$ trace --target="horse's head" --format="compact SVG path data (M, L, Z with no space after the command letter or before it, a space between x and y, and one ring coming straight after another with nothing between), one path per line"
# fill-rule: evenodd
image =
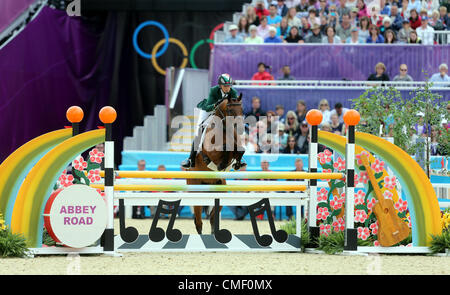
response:
M234 98L234 99L227 97L224 98L217 108L216 107L215 115L223 119L228 116L235 117L239 116L243 116L242 99L242 93L241 93L238 98Z

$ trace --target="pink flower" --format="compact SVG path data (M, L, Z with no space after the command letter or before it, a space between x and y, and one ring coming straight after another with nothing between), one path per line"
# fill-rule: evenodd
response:
M317 198L318 203L323 202L327 202L328 196L328 190L325 188L321 188L320 191L317 192L318 197Z
M356 193L355 198L355 205L363 205L364 203L366 193L362 190L360 190Z
M376 202L375 198L370 198L372 199L368 200L367 205L367 207L369 210L373 210L373 208L375 205L377 201Z
M328 208L319 207L318 209L317 218L319 220L323 220L325 221L329 215L330 214L328 210Z
M66 187L73 185L73 181L74 179L73 175L67 175L65 169L59 178L58 177L58 182L59 182L61 186Z
M412 216L408 216L407 218L408 222L408 227L411 228L412 228L411 217Z
M362 164L361 155L363 155L363 154L367 156L368 159L370 155L368 152L364 151L362 152L361 153L356 155L355 157L357 160L357 164L360 166L364 165Z
M82 156L77 157L72 163L73 168L77 170L82 171L87 167L87 162L85 162Z
M320 235L323 235L328 236L331 232L331 225L329 224L321 224L319 228L320 228Z
M391 177L387 176L384 179L384 187L385 187L390 190L393 190L395 188L396 184L396 177L394 176Z
M384 198L387 199L392 200L393 194L393 193L387 190L383 193Z
M408 204L406 200L404 202L401 197L400 199L399 197L399 199L395 204L394 206L396 210L400 212L405 212L403 211L407 210L407 208Z
M100 173L100 169L94 169L89 171L87 176L90 182L97 182L101 180Z
M362 239L363 240L367 240L368 236L369 238L370 233L369 228L365 227L358 227L357 230L358 234L358 238Z
M342 203L337 200L339 199L334 200L336 199L334 199L330 201L330 205L333 210L337 210L341 208L342 207Z
M367 218L368 218L367 213L363 210L355 210L355 216L354 220L355 222L364 223Z
M355 174L354 177L354 185L356 188L357 184L358 186L359 180L358 174Z
M339 171L344 171L345 169L345 160L344 160L340 157L338 157L337 162L336 161L333 165L333 167Z
M371 224L369 227L370 228L373 235L376 235L378 232L378 221L375 221L377 222Z
M95 148L93 150L89 152L90 157L90 161L93 163L99 163L99 165L102 161L103 156L104 158L104 153L100 152Z
M368 175L366 171L361 171L359 175L359 182L365 184L367 184L369 179Z
M325 151L318 154L320 164L325 164L331 162L332 158L331 159L332 153L327 149L325 149Z
M379 241L377 240L374 241L374 246L377 247L381 246L380 245Z
M344 231L345 229L345 222L343 218L339 218L336 222L335 220L332 225L333 225L334 229L335 232Z
M344 203L345 201L345 192L343 192L340 196L341 197L337 200L341 203Z
M377 173L383 172L384 168L384 162L377 159L376 159L374 163L373 162L371 166L373 170Z

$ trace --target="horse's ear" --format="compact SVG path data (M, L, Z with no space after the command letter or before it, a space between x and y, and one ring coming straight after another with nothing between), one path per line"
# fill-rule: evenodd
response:
M241 101L242 97L242 93L240 93L239 97L236 99L239 101Z

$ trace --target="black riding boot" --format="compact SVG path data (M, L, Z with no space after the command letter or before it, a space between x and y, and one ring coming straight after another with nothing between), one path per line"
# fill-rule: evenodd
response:
M195 160L197 152L194 147L199 145L199 141L202 135L203 131L203 127L200 127L198 130L197 134L195 134L195 137L191 147L191 150L189 158L185 160L181 163L181 166L185 168L191 168L195 166Z
M240 169L241 167L245 167L247 164L244 162L242 162L242 158L245 152L239 152L239 153L235 160L236 160L236 163L233 165L233 169L236 171Z
M182 167L186 168L190 168L195 166L195 162L196 152L194 148L195 140L194 141L192 144L190 155L188 159L184 160L181 164Z

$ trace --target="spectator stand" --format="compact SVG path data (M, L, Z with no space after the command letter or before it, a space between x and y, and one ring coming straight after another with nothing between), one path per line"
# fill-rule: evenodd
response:
M236 80L235 88L239 91L243 93L244 100L244 111L248 111L251 107L251 98L257 95L261 100L261 108L266 111L269 110L275 110L275 105L280 104L284 106L285 110L295 110L296 106L296 102L300 99L304 99L307 103L307 108L316 108L321 100L325 98L329 101L331 109L338 102L342 103L344 107L351 108L351 100L360 96L368 89L372 88L370 85L378 84L387 87L393 86L399 91L404 99L412 98L413 94L411 92L419 87L423 87L426 82L401 82L361 81L345 81L315 80L307 81L303 80L277 81L265 81L243 80ZM432 91L440 94L445 99L450 99L450 87L446 86L449 83L434 83ZM266 85L260 85L263 81Z

